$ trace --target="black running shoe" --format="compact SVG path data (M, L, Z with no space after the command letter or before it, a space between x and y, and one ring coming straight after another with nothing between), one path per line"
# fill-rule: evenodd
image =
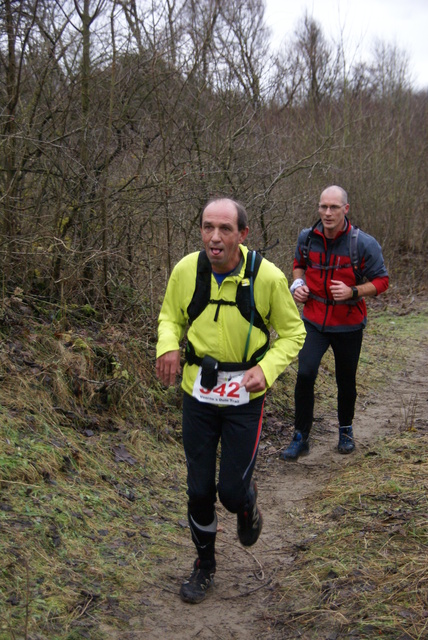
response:
M200 567L200 560L196 559L193 570L189 578L181 585L180 594L181 599L185 602L195 604L199 603L205 599L207 591L214 586L214 580L215 568L209 569L204 569Z
M237 531L240 542L244 546L252 546L258 539L262 530L263 522L262 516L256 502L257 498L257 486L254 482L253 488L254 492L254 503L252 507L245 511L237 514Z

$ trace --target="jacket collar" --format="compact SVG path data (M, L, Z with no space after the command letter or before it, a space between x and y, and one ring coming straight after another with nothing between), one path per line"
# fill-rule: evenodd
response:
M323 225L321 219L320 219L313 225L312 229L314 232L320 235L326 240L327 240L326 236L324 234L324 230ZM343 230L339 231L337 235L332 239L335 240L342 235L344 235L348 234L351 228L351 224L347 216L345 216L345 227Z

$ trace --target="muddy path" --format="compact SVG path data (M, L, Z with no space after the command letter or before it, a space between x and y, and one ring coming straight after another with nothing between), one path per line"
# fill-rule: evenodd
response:
M203 603L196 605L183 604L178 595L181 581L190 571L194 558L194 551L189 535L183 536L182 546L178 546L174 557L160 567L157 579L144 581L141 586L141 605L143 617L131 621L132 630L119 637L125 640L138 640L142 638L150 640L217 640L280 639L280 633L269 627L269 621L264 616L267 604L275 588L278 573L295 560L297 540L293 531L293 515L304 507L305 499L320 490L338 470L351 463L354 456L343 456L337 453L337 429L334 412L325 416L314 428L311 437L312 445L310 455L300 459L297 463L285 463L278 458L278 450L288 442L291 432L291 424L285 428L279 440L277 425L270 425L267 406L265 436L261 446L255 475L259 486L259 503L264 517L264 529L255 547L245 549L239 544L236 533L236 519L218 504L217 569L214 589ZM398 375L386 383L383 390L367 394L358 400L354 428L358 455L368 451L375 441L406 426L409 420L416 418L426 424L428 419L428 390L426 373L428 368L428 332L426 328L421 335L420 349L406 362Z

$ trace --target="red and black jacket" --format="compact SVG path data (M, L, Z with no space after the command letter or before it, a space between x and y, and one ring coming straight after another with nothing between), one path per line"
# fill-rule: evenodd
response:
M321 221L317 222L311 229L304 229L299 235L293 266L293 269L304 269L307 285L310 291L310 296L304 306L303 319L309 322L322 331L335 332L342 332L356 330L365 326L367 322L367 310L364 298L339 303L334 301L330 289L331 280L340 280L350 287L369 281L374 285L378 295L388 288L389 280L380 245L373 237L359 230L357 241L358 265L351 264L350 235L352 227L348 219L346 219L346 228L333 239L326 239Z

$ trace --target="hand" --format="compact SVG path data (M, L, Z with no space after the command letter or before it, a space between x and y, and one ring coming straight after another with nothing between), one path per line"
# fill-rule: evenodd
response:
M180 353L178 349L173 351L167 352L158 358L156 362L156 374L163 384L167 386L175 384L176 375L181 373L180 358Z
M257 392L265 390L266 386L266 381L265 376L262 369L259 364L255 366L245 372L241 385L249 392Z
M330 290L335 301L345 301L352 298L352 288L340 281L332 280L331 283Z
M308 286L305 284L295 290L293 296L296 302L303 303L307 301L310 292Z

